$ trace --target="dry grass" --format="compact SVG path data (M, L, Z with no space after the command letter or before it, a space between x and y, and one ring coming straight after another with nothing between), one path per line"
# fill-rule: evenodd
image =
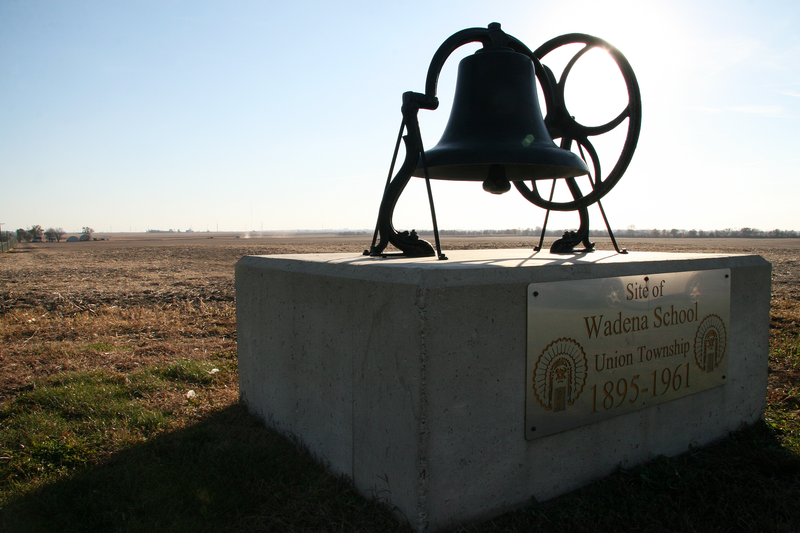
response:
M9 399L34 381L59 372L98 369L127 372L138 366L179 359L201 359L213 354L235 355L236 341L233 266L242 255L319 251L319 245L280 241L272 244L242 245L236 239L194 240L186 244L163 239L138 241L42 244L21 244L11 253L0 255L0 333L3 343L0 361L5 371L0 376L0 401ZM353 243L334 242L323 246L327 251L353 251Z
M21 245L0 260L0 428L20 428L16 421L37 401L58 399L60 409L110 410L93 423L109 427L81 442L73 433L84 431L68 424L50 435L44 429L18 438L40 447L38 454L1 449L0 530L138 531L167 530L301 531L346 530L406 531L382 509L359 499L345 481L328 476L291 444L266 431L237 405L236 342L234 264L241 256L279 253L360 252L369 245L370 236L307 236L248 239L187 237L120 239L100 242ZM465 526L467 531L592 531L601 526L618 530L685 531L800 531L800 515L791 509L799 496L800 412L800 240L655 239L623 243L629 250L760 254L773 264L768 423L706 450L622 473L572 495L484 524ZM485 238L449 237L442 241L446 249L531 247L531 238L493 236ZM122 403L104 406L69 405L64 393L79 386L116 392ZM728 523L697 522L712 509L718 496L740 517ZM60 523L40 510L42 501L64 513ZM773 507L771 519L758 521L759 509L748 500ZM196 458L171 460L177 446ZM92 491L95 486L113 487L103 499ZM732 486L716 495L711 488L720 484ZM156 493L167 503L150 505ZM88 503L82 490L96 495ZM116 499L134 502L117 507ZM610 249L610 243L600 241L599 248ZM128 415L113 412L133 408ZM138 486L141 476L150 483ZM157 466L140 467L155 460Z
M71 301L51 311L41 307L11 309L0 317L0 330L4 347L2 356L4 371L0 377L0 401L8 399L29 387L34 380L67 371L86 371L100 369L118 373L127 373L145 365L180 359L202 359L210 355L228 354L232 359L236 354L235 311L231 302L184 301L150 306L138 304L127 307L96 305L85 311L78 311Z
M301 235L243 239L230 235L213 238L175 234L83 243L44 243L20 245L12 254L0 255L0 331L4 346L0 359L5 371L0 378L0 400L9 398L33 379L66 370L105 368L123 372L136 365L175 358L200 358L209 353L235 353L234 263L244 255L344 252L357 253L368 247L371 236ZM796 337L800 323L800 239L649 239L621 243L632 251L649 251L760 254L773 264L773 284L771 325L773 337ZM443 239L443 249L500 248L531 247L535 239L514 236L450 237ZM800 377L797 369L775 360L770 378L771 398ZM98 350L87 347L94 343L107 344L115 349ZM611 249L610 242L598 238L598 249Z

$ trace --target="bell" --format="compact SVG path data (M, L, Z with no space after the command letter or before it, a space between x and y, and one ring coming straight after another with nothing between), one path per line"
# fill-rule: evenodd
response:
M537 96L534 66L530 57L501 46L490 46L482 49L460 61L456 88L451 114L439 144L424 153L429 177L433 179L484 182L484 189L496 195L509 191L511 181L521 181L572 177L588 174L587 164L576 154L557 146L549 135L543 120ZM413 175L424 177L422 157Z

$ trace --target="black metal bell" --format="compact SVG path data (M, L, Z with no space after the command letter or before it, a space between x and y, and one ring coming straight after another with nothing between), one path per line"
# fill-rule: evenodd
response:
M427 166L429 178L433 179L484 182L484 189L495 194L500 194L509 190L511 181L519 181L574 177L589 173L583 160L576 153L557 147L549 135L543 120L537 96L534 66L530 57L501 46L492 46L484 48L460 61L456 88L451 114L439 144L424 153L424 162ZM423 161L421 157L414 176L424 176Z

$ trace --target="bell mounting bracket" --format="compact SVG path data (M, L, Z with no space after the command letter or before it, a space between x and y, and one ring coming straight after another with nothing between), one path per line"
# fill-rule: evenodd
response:
M569 34L552 39L533 51L520 41L502 31L499 23L492 23L486 28L471 28L459 31L444 41L432 58L427 74L424 93L408 92L403 94L401 111L402 119L370 248L363 255L386 257L399 256L448 258L442 252L427 164L418 119L419 109L434 110L438 108L437 88L439 76L446 61L455 50L468 43L479 42L485 47L504 47L530 57L543 94L547 111L544 122L552 139L560 139L560 147L569 150L575 146L591 171L589 177L591 190L585 195L575 178L564 178L573 200L565 202L553 201L554 179L548 200L540 194L536 180L512 182L523 197L535 205L547 210L537 251L541 249L550 211L578 211L581 225L577 231L569 231L552 245L551 253L569 253L582 242L586 251L591 251L595 245L589 241L589 227L588 206L597 203L614 246L618 253L627 253L617 245L600 201L621 178L629 164L636 146L641 125L641 99L637 82L630 64L618 50L602 39L584 34ZM620 69L628 92L628 104L616 118L601 126L583 126L569 114L564 95L567 78L577 61L587 52L597 47L607 52ZM431 212L435 246L419 237L415 230L398 232L391 221L398 200L418 166L422 166ZM599 156L590 139L609 132L626 123L628 131L621 153L607 176L603 177ZM541 62L544 57L558 48L574 44L584 45L567 64L558 80L550 69ZM405 159L392 179L402 139L405 147ZM401 252L389 253L385 251L390 243Z

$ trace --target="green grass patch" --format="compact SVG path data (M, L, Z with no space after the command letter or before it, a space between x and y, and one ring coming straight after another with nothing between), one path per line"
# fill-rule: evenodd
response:
M196 385L209 385L224 378L232 369L231 361L225 361L215 362L192 360L180 360L169 364L152 368L151 372L156 376L162 379Z
M229 378L230 362L202 362L182 360L163 365L152 365L126 375L116 374L108 371L72 372L62 374L34 383L32 387L0 407L0 505L11 495L21 494L43 482L71 472L105 457L110 453L144 441L170 426L175 419L173 403L146 401L155 394L185 389L199 384L207 385Z
M87 349L99 352L110 352L115 350L116 348L114 345L102 342L97 342L86 345Z

